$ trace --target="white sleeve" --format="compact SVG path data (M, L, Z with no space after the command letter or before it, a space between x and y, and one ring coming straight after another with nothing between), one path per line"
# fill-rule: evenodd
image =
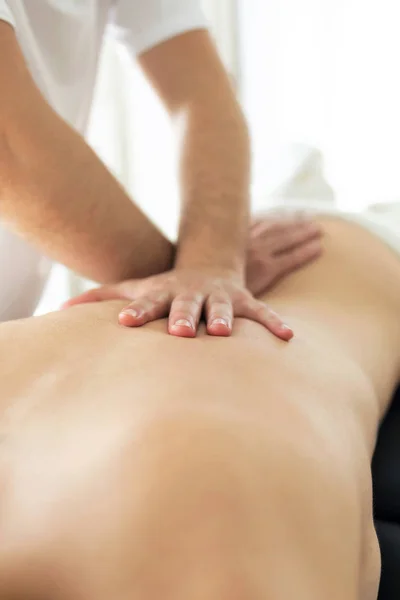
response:
M11 11L8 6L7 2L4 0L0 0L0 19L9 23L15 27L15 22L12 14Z
M191 30L208 28L208 22L202 10L200 0L115 0L114 5L112 24L116 35L133 53L138 54L167 40L180 34Z

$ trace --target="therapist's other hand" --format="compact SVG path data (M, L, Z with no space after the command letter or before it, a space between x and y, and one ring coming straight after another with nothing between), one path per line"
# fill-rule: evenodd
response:
M316 221L308 218L301 212L293 213L276 212L267 216L260 216L253 221L250 231L247 255L246 283L248 288L255 296L267 291L282 278L318 258L322 252L321 238L322 232L321 228Z
M119 299L130 299L134 301L125 309L139 312L136 316L128 312L120 315L120 322L127 326L140 326L149 321L169 316L169 331L176 336L195 337L199 318L204 307L206 315L208 332L212 335L229 336L232 330L232 320L234 316L242 316L260 322L281 339L288 340L293 336L293 332L283 324L280 318L263 303L257 301L250 295L265 292L284 276L317 258L321 252L321 229L316 223L299 215L284 216L278 214L257 218L251 227L247 257L247 285L251 293L246 291L236 275L212 272L173 271L143 280L132 280L91 290L67 302L65 308L82 303ZM185 324L176 325L176 321L189 321ZM223 320L216 323L215 319Z

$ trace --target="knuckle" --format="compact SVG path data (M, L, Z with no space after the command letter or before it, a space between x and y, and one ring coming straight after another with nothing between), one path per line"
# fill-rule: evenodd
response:
M265 318L268 322L275 323L279 322L281 320L280 319L277 313L271 309L267 307L265 307Z
M142 298L135 300L130 303L129 302L128 308L135 309L143 309L144 307L144 303Z
M136 309L140 309L147 313L154 307L154 301L148 296L144 296L134 301L131 305L131 307Z
M138 289L138 285L132 284L132 282L128 281L124 282L122 282L118 287L120 292L124 295L129 298L134 298L134 297L137 293ZM110 286L104 286L100 289L103 291L110 289ZM118 289L116 285L114 289Z
M253 295L246 289L242 289L238 291L238 292L235 299L236 303L240 303L246 306L248 306L256 302L257 302L253 297Z
M232 307L231 303L225 302L213 302L215 301L208 303L208 310L212 312L224 312L231 311Z
M292 255L292 261L291 261L294 267L299 266L302 264L305 259L305 249L304 247L300 247L295 249L294 248Z
M170 298L170 294L166 291L159 291L155 297L155 303L159 304L163 304L168 302Z
M185 313L185 314L189 313L198 312L199 311L201 307L198 303L194 302L179 300L174 300L172 304L171 312L176 313Z
M151 296L153 297L157 297L161 296L165 294L170 296L171 290L171 286L166 284L162 284L158 283L159 284L154 284L148 287L147 288L143 293L143 295Z
M266 321L275 321L278 317L277 313L275 312L262 302L256 301L251 307L251 313L261 320Z
M264 318L268 318L269 314L269 312L265 305L258 303L254 305L253 304L252 311L257 317Z
M185 304L200 304L203 300L203 296L201 293L195 292L184 292L179 294L175 296L174 302L184 303Z
M214 306L230 306L232 303L230 296L226 293L217 293L210 296L209 296L207 300L207 304L209 307Z
M233 306L235 313L247 313L252 308L254 300L253 299L249 293L249 296L245 295L240 295L235 301Z

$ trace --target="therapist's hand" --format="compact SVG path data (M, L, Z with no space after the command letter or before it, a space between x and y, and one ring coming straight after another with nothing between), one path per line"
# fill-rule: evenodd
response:
M248 288L255 296L270 290L280 279L311 262L320 256L322 251L321 238L322 233L321 228L316 221L308 218L302 212L292 213L277 212L256 218L253 222L250 231L247 255L246 282Z
M120 324L130 327L138 327L150 321L168 317L168 330L170 334L182 337L195 337L201 316L204 312L208 335L227 336L231 334L234 317L243 317L260 323L281 339L289 340L294 334L268 306L254 298L238 275L234 272L205 269L175 269L168 272L141 280L132 280L95 290L80 298L80 302L117 298L133 298L132 302L119 314Z
M91 290L67 302L64 307L82 303L118 299L129 299L133 301L120 315L121 324L133 327L140 326L147 322L169 316L169 332L176 336L195 337L200 317L204 308L208 334L223 336L231 335L233 317L244 317L261 323L280 339L289 340L294 334L274 312L263 303L254 299L252 295L264 292L285 275L317 258L321 252L320 229L317 224L298 215L286 217L277 215L258 219L254 222L250 232L249 241L247 273L247 285L250 291L245 290L243 283L237 275L229 272L176 270L141 280L132 280Z

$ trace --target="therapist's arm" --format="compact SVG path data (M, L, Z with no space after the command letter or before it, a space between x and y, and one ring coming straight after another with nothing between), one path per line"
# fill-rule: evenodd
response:
M262 324L278 337L289 341L293 334L289 327L266 305L256 300L246 288L245 270L249 223L250 143L246 123L227 74L207 30L193 30L172 38L143 53L140 58L141 66L175 122L180 136L180 166L181 212L179 236L174 269L170 272L130 286L133 300L120 314L120 323L129 326L140 326L152 320L168 317L168 332L176 336L195 337L203 313L209 335L226 336L232 333L234 318L239 317L247 318ZM107 297L114 291L106 288L99 292Z
M246 121L237 100L229 77L221 61L208 31L198 30L185 33L165 42L143 54L140 59L141 66L160 96L176 125L180 143L181 216L176 265L180 268L205 268L210 267L244 274L246 242L249 222L250 142Z
M108 287L82 295L73 303L110 298L119 291L133 300L121 313L120 322L128 326L140 326L151 320L168 317L168 330L173 335L195 337L201 316L205 314L208 333L212 335L231 335L234 318L243 317L259 322L281 339L289 340L293 333L274 311L254 298L246 288L245 272L249 222L250 144L246 122L228 76L207 30L195 30L176 36L143 53L140 58L141 66L175 122L180 136L180 185L182 202L179 237L174 270L141 282L127 282L117 288Z
M111 282L134 277L144 277L165 271L172 266L175 251L173 246L132 202L127 194L81 137L54 112L36 87L26 66L12 27L0 20L0 218L8 223L11 228L33 243L49 256L91 279L101 282Z
M175 248L132 202L130 198L82 138L52 110L37 88L26 66L13 29L10 25L0 20L0 219L12 229L41 249L44 253L89 278L106 284L132 278L145 278L170 269L174 264ZM314 244L315 231L295 221L285 223L270 221L258 234L250 248L249 258L255 274L262 271L265 288L284 274L311 260L318 250ZM263 252L252 252L260 245ZM114 292L120 298L120 289Z
M140 326L146 321L169 316L168 330L171 334L195 337L201 315L205 315L209 335L231 335L235 317L243 317L259 322L280 338L288 340L294 334L273 310L257 301L246 289L245 277L246 249L249 224L250 142L245 118L237 101L228 75L207 30L188 31L167 41L142 54L140 64L175 122L180 140L181 218L175 265L172 274L156 277L134 293L134 300L120 315L121 323L131 326Z

